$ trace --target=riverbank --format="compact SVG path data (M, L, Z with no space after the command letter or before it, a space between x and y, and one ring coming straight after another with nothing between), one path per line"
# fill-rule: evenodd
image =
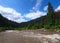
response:
M51 34L53 33L49 34L47 34L51 32L47 31L42 32L44 31L42 30L27 30L29 31L26 30L22 31L14 30L6 30L5 32L1 32L0 35L0 43L60 43L60 34L55 33Z

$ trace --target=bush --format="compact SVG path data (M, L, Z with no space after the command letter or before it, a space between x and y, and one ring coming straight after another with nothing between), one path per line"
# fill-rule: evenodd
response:
M0 27L0 33L1 31L10 30L15 30L15 28L11 27Z
M0 32L5 31L5 28L1 27L0 28Z
M56 26L59 28L60 28L60 25Z
M51 27L49 25L45 25L44 27L45 29L49 29Z
M53 30L57 29L57 26L51 26L50 29Z

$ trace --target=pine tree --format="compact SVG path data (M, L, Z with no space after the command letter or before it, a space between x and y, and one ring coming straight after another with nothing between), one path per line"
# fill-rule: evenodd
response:
M49 15L51 19L50 18L51 22L51 25L55 25L55 13L53 8L50 2L48 4L48 15Z

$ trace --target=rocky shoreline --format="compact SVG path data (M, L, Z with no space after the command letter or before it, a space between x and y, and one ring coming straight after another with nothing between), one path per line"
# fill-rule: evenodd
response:
M24 31L26 30L22 31L12 30L8 30L4 32L1 32L0 35L0 43L60 43L60 34L54 33L52 35L52 31L51 34L47 34L51 32L47 31L49 32L41 30L30 30L26 31L28 30ZM41 33L40 34L40 32L41 32Z

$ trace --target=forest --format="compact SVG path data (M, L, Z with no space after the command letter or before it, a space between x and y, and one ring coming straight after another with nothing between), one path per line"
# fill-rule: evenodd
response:
M11 30L29 30L42 29L42 28L47 29L55 30L56 28L56 30L60 29L60 11L56 11L58 12L54 11L52 4L49 2L48 5L48 11L46 15L44 16L42 16L33 20L26 22L19 23L9 20L8 19L4 17L0 14L0 31Z

